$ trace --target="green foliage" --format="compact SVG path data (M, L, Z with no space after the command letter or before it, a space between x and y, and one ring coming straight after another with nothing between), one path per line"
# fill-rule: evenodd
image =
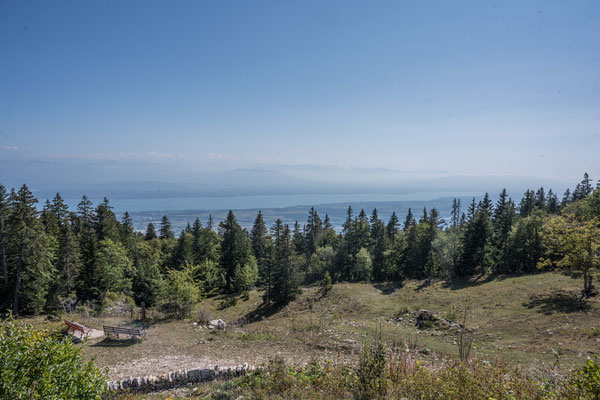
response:
M320 284L320 289L322 297L323 296L325 296L331 291L332 287L332 282L331 277L328 271L326 271Z
M49 333L35 330L32 327L17 323L11 318L0 323L0 398L15 400L27 400L36 399L45 400L76 399L85 400L100 399L105 387L105 380L99 369L91 362L84 359L79 349L72 345L71 341L51 336Z
M110 239L104 239L99 244L99 249L97 254L95 267L97 286L101 293L111 292L124 293L129 293L131 289L132 279L134 272L133 265L131 261L128 257L125 249L120 242L114 242Z
M381 326L371 342L365 341L359 361L357 372L357 376L356 397L362 399L368 399L384 397L388 391L389 381L389 371L386 365L387 351L382 337Z
M575 385L581 394L589 396L589 398L596 400L600 399L600 358L596 357L595 359L590 359L580 370L576 372L574 377Z
M200 299L201 294L199 289L194 282L193 275L193 267L187 266L182 270L170 270L167 275L166 284L162 292L160 303L162 310L173 316L180 318L184 318L190 315L194 306Z
M235 285L239 290L243 291L247 291L251 289L258 279L258 267L255 258L251 255L247 263L240 266L238 265L236 269L235 276Z
M592 289L593 272L600 266L600 223L598 219L586 220L578 218L575 214L568 212L563 215L551 217L543 226L543 240L546 251L544 257L539 263L540 267L553 266L572 270L582 273L584 280L583 295L590 296Z

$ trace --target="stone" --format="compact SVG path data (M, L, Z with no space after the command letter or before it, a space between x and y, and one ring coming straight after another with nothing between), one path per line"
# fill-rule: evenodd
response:
M217 320L211 320L209 323L208 327L209 329L213 329L224 330L226 327L226 322L220 319L215 319Z

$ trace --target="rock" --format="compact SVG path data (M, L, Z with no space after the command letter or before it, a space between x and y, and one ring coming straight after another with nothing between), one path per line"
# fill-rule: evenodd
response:
M418 316L417 314L416 323L417 328L422 329L428 327L435 320L435 316L430 312L426 310L420 310Z
M217 320L211 320L209 323L208 327L209 329L213 329L224 330L226 327L226 322L220 319L215 319Z
M431 350L429 348L425 347L423 348L419 351L419 352L424 355L429 355L431 354Z

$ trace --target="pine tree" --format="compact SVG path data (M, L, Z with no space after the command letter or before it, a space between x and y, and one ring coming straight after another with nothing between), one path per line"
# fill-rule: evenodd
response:
M49 200L46 200L44 207L41 213L41 221L44 227L45 232L52 237L57 238L60 236L60 222L57 216L52 210L52 206Z
M572 196L570 191L571 190L567 188L563 195L563 198L562 198L560 207L561 209L566 207L572 200Z
M396 211L393 211L388 223L386 227L386 231L388 239L389 239L390 243L394 243L398 232L399 220L395 212Z
M95 230L98 236L98 240L101 241L108 238L114 242L118 242L120 240L119 223L112 209L107 198L104 198L103 202L97 206L96 211L95 226Z
M408 231L410 228L410 227L415 225L415 221L413 216L411 208L409 208L408 211L404 224L403 229L404 231Z
M161 225L159 232L159 238L163 240L173 239L174 235L172 230L170 221L166 215L162 216Z
M541 210L545 210L546 208L546 196L545 191L543 187L541 187L536 191L535 196L535 206Z
M57 260L57 269L55 277L51 284L48 296L48 306L55 309L59 307L59 299L62 297L70 297L75 290L78 277L82 269L82 265L80 249L77 237L73 231L71 226L66 219L61 229L61 234L59 242L59 248Z
M258 264L259 278L262 285L270 286L270 277L271 273L270 268L270 240L262 212L259 210L250 233L251 242L254 256Z
M556 214L559 212L560 206L558 199L558 198L555 193L554 194L551 188L548 192L546 199L546 203L547 211L552 214Z
M508 196L505 188L500 194L499 199L495 208L492 220L493 228L493 236L492 240L494 245L495 251L494 260L495 258L495 273L507 273L510 267L510 235L514 222L515 216L515 207L513 202Z
M273 262L274 268L273 289L270 297L277 305L284 305L295 298L299 292L299 275L292 261L291 232L288 225L282 225L281 220L277 220L274 229L275 233L274 254L274 258Z
M529 190L527 190L524 195L519 205L519 213L522 217L526 217L530 215L533 210L535 206L535 196L533 191Z
M456 229L460 224L461 207L461 203L459 198L454 198L453 201L451 219L452 228Z
M182 230L177 240L177 244L174 250L173 256L171 264L172 269L183 269L183 267L189 265L193 265L195 261L195 257L193 249L193 238L192 234L184 232L186 230Z
M316 250L320 242L323 228L321 220L318 215L317 211L312 207L311 207L308 218L307 223L305 230L305 238L306 242L305 251L308 259Z
M386 249L385 242L385 235L386 231L384 223L379 219L376 208L374 209L370 220L370 236L371 242L369 247L372 261L372 271L373 279L377 281L385 280L385 267L384 263L385 261L384 254Z
M147 227L145 235L145 240L149 240L156 239L157 237L156 231L154 225L150 222Z
M13 189L10 198L10 212L8 222L9 231L8 252L8 263L12 270L9 274L12 278L12 285L13 299L12 304L13 314L18 315L21 310L35 314L41 312L44 307L53 267L50 263L50 258L48 254L48 241L37 218L38 213L35 206L37 201L27 186L23 185L16 194Z
M229 211L226 218L219 227L222 232L221 255L221 266L224 270L227 290L232 293L236 292L241 288L237 288L235 279L236 275L236 270L249 263L250 253L250 247L246 235L238 223L231 209Z
M58 192L54 198L52 202L51 209L54 214L55 214L57 219L61 224L66 221L69 214L68 206L64 202L64 201Z

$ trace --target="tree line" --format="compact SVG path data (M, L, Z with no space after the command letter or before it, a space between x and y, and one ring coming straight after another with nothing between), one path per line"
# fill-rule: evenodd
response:
M310 209L306 222L287 225L279 219L268 228L260 210L250 231L241 227L232 211L215 227L211 217L204 226L197 218L176 236L167 217L163 217L158 230L151 222L144 233L135 231L127 211L119 221L107 199L95 206L85 195L75 210L69 210L59 193L38 212L36 199L26 185L9 192L0 184L0 252L1 274L0 309L18 314L35 314L59 310L67 302L100 306L107 295L116 294L184 315L204 296L219 293L243 293L255 287L264 289L264 302L282 305L295 298L303 284L346 281L400 281L404 279L450 279L486 274L533 273L542 268L570 267L584 273L584 293L591 294L593 273L600 259L600 183L595 190L587 173L573 191L567 190L560 199L552 190L527 190L517 204L503 189L494 203L487 193L479 203L474 198L464 211L459 199L453 200L451 217L444 220L435 208L422 210L417 216L410 208L402 223L394 212L388 221L382 221L375 208L369 215L362 209L357 214L350 206L340 233L334 230L327 214L322 218L314 208Z

